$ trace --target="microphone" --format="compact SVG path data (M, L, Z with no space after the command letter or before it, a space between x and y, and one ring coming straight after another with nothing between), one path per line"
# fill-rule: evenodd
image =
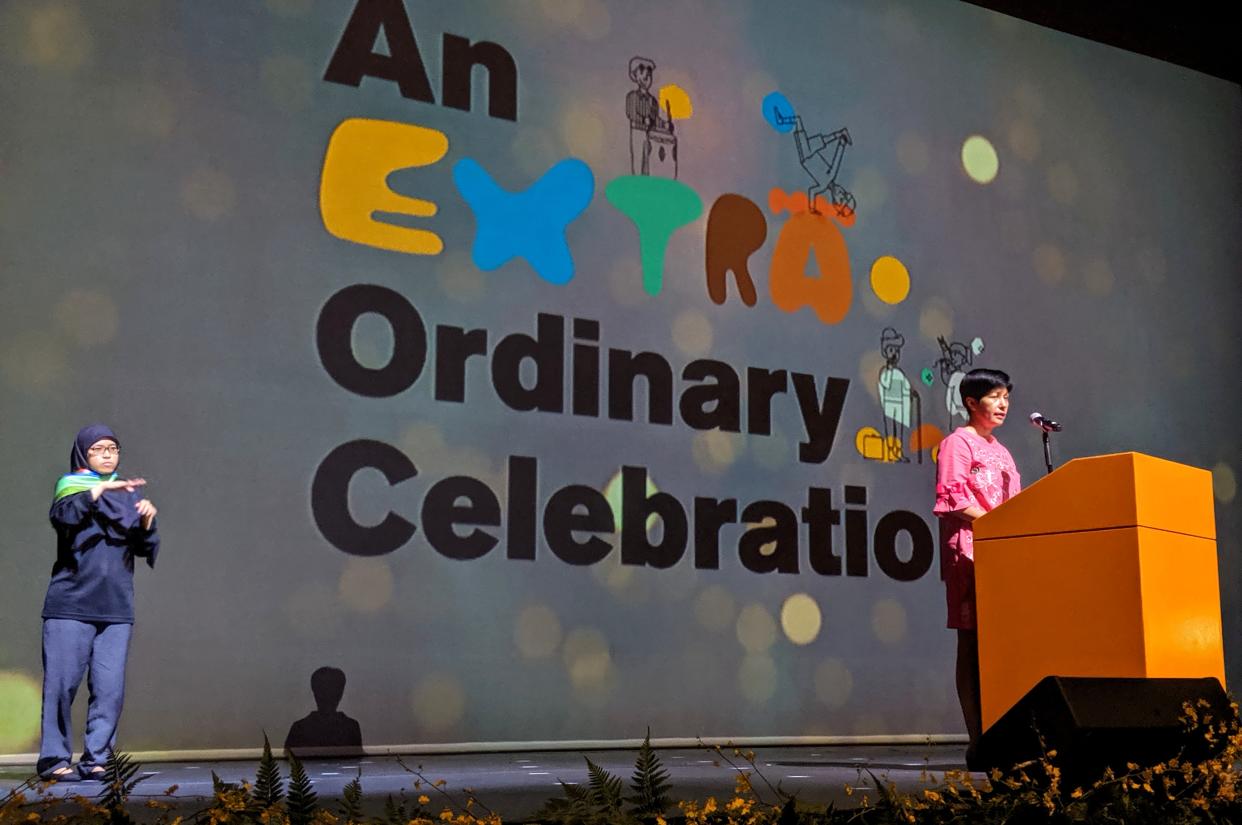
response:
M1029 419L1033 426L1040 429L1045 432L1060 432L1064 428L1061 424L1051 419L1044 416L1038 412L1034 412L1030 414Z

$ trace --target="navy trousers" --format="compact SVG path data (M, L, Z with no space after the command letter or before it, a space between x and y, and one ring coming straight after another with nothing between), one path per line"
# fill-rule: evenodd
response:
M43 623L43 673L42 738L37 770L44 774L70 764L72 759L72 731L71 708L84 674L88 676L88 708L83 752L80 764L84 770L103 765L111 753L123 704L126 660L132 631L132 623L89 622L66 619L45 619Z

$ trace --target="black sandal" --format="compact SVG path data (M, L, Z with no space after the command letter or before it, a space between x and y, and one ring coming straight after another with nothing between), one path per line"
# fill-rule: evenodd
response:
M40 774L40 779L44 781L60 783L73 783L81 781L82 777L78 771L67 765L65 765L51 771Z

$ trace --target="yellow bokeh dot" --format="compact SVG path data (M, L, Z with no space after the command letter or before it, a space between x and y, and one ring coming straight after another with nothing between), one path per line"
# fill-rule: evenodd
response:
M888 304L893 305L901 303L908 296L910 289L910 280L909 273L905 265L898 258L891 256L880 256L872 265L870 275L870 283L873 291L878 298Z
M930 153L926 142L917 134L910 132L905 132L899 137L896 144L896 152L899 163L905 171L913 175L923 175L930 166Z
M1212 468L1212 474L1213 490L1215 498L1222 503L1231 503L1235 497L1237 490L1237 483L1234 471L1230 465L1221 461Z
M852 691L853 683L852 673L840 658L828 658L818 665L813 676L813 683L816 696L821 702L830 708L836 709L844 706L848 701Z
M600 564L594 565L595 569L601 571L603 584L615 595L620 595L624 593L629 596L631 601L640 600L645 591L639 588L630 588L636 581L637 569L636 565L629 565L621 564L618 557L614 554L613 558L618 558L612 565Z
M235 205L236 195L233 181L225 174L212 168L200 167L190 173L182 182L180 193L182 203L193 216L208 221L216 221L231 212Z
M1115 277L1111 268L1106 260L1095 260L1088 264L1084 277L1088 291L1097 296L1105 296L1111 292L1115 281Z
M573 156L589 160L597 160L602 158L606 139L606 128L603 118L591 104L569 106L562 115L560 121L560 135L567 149Z
M393 575L387 560L382 558L350 556L346 561L338 583L338 596L341 602L353 610L364 613L375 613L386 607L391 600L394 588Z
M42 701L40 684L36 679L20 671L0 671L0 752L8 753L23 752L35 743L39 733Z
M993 145L988 139L980 135L972 135L964 141L961 152L961 158L963 167L970 178L980 184L987 184L992 182L997 176L999 169L999 158Z
M696 598L694 604L695 617L700 626L714 632L720 632L733 625L736 613L736 603L732 594L721 585L710 585L702 590Z
M934 342L942 336L947 340L951 340L954 322L954 314L951 305L942 298L931 298L924 306L920 313L919 322L920 333L927 339Z
M76 4L52 1L31 4L24 21L18 26L13 26L5 40L6 51L15 49L23 64L61 71L73 71L89 62L94 48L94 39L87 23ZM6 29L17 21L3 20ZM16 18L18 6L10 14Z
M1058 162L1049 168L1047 174L1047 188L1052 197L1061 204L1068 205L1073 203L1076 199L1079 187L1078 177L1067 162Z
M695 436L692 442L692 454L698 467L708 473L719 474L732 465L739 457L743 447L742 435L735 433L731 433L718 430L703 431Z
M114 338L118 324L118 310L111 296L102 292L84 289L73 289L59 300L53 312L56 325L63 335L82 346L95 346L107 343Z
M873 605L871 619L872 629L877 639L886 644L892 645L900 642L905 639L907 632L907 613L902 604L894 599L880 599Z
M737 639L746 651L753 654L766 652L775 642L777 637L776 623L769 611L760 604L750 604L743 608L738 616L735 627Z
M463 717L466 706L466 695L461 683L454 675L442 673L433 673L422 679L413 692L412 704L415 717L421 726L429 732L440 732L451 728Z
M767 703L775 693L777 685L777 672L775 663L770 656L763 654L752 654L744 657L738 669L738 682L739 690L743 697L753 704L760 705Z
M566 636L562 650L562 657L572 685L576 691L589 693L599 691L607 686L612 665L610 649L607 641L601 632L594 628L582 627L573 630Z
M781 616L781 626L787 638L796 645L808 645L817 638L822 626L822 613L816 601L808 594L798 593L788 597L782 605Z
M1040 142L1039 135L1031 124L1023 119L1010 125L1008 136L1008 140L1010 148L1018 158L1029 162L1034 160L1040 152Z
M1064 255L1058 247L1044 242L1035 248L1033 255L1033 264L1038 277L1044 282L1050 285L1057 285L1065 278L1067 270Z
M587 0L540 0L539 6L545 16L555 22L563 24L569 23L582 14Z
M675 344L683 354L693 357L705 355L710 351L713 343L713 329L710 321L705 314L696 310L686 310L679 314L672 324L672 337Z
M677 84L669 84L661 87L659 91L659 105L667 117L670 113L673 120L682 120L690 118L693 113L693 106L689 94Z
M520 612L514 626L514 640L522 656L527 659L543 659L553 656L561 644L562 628L556 614L549 606L541 604L526 605Z

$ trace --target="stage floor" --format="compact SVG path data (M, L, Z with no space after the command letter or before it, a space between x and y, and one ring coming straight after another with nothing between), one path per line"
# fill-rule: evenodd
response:
M964 745L864 745L755 748L756 764L770 782L810 803L855 807L860 797L845 794L847 783L864 792L874 784L867 772L908 792L935 785L946 769L964 769ZM401 761L433 782L444 781L444 790L460 803L466 798L463 789L471 788L479 801L510 821L518 821L538 810L549 797L563 795L559 781L585 783L588 777L583 755L625 780L627 792L636 752L632 750L603 750L416 756L402 756ZM404 792L411 802L421 793L413 789L416 778L390 756L367 756L356 759L310 759L303 762L321 800L339 798L344 785L360 773L367 813L379 813L387 797ZM178 786L171 800L182 813L202 808L201 801L211 796L211 772L226 781L255 780L256 761L147 763L133 798L140 804L148 798L161 798L170 785ZM709 796L726 799L732 794L737 770L708 749L659 749L659 756L669 773L674 800L702 800ZM0 796L32 774L33 766L0 767ZM58 796L98 794L101 784L85 782L54 786L50 791ZM431 792L433 812L442 809L443 797ZM773 799L758 778L753 781L764 799ZM725 751L735 764L748 770L745 763ZM287 763L281 762L282 777L288 778Z

